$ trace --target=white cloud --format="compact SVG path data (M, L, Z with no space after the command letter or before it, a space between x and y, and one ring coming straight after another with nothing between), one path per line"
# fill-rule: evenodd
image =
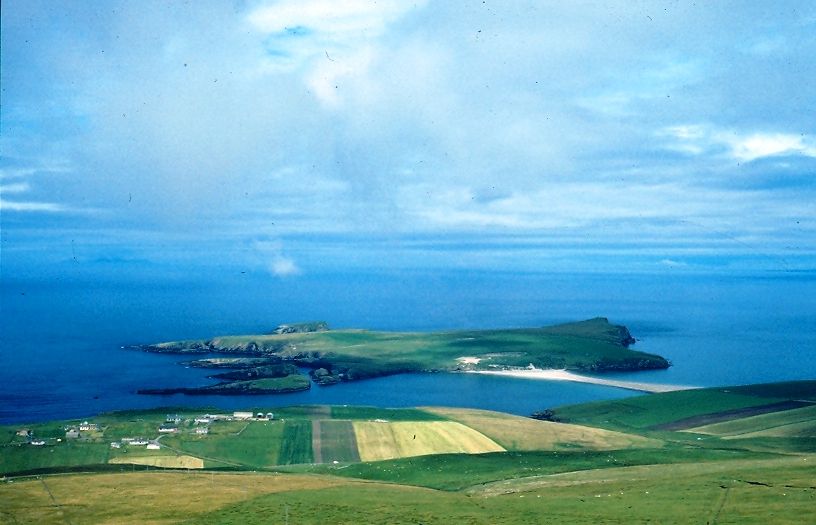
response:
M24 183L17 183L2 185L0 185L0 194L7 193L21 193L29 191L30 187L28 183L22 182Z
M24 212L63 212L70 211L69 209L59 204L46 202L28 202L14 201L0 200L0 211L9 212L9 211Z
M322 60L332 61L341 58L335 54L345 55L354 54L355 50L385 33L389 25L397 21L410 11L421 7L425 2L406 2L398 0L346 0L342 1L328 0L284 0L258 8L249 14L248 21L257 30L267 36L267 45L271 67L293 67L318 55Z
M250 22L260 30L271 33L278 33L300 28L336 35L347 35L365 33L369 36L379 36L389 23L399 18L407 11L424 2L408 2L397 0L284 0L257 9L249 15Z
M280 277L287 277L301 274L302 271L293 258L284 255L282 242L275 240L254 241L253 247L255 251L260 257L266 269L275 276Z
M269 269L275 276L284 277L301 274L301 270L297 265L293 259L279 255L274 258L269 264Z
M745 136L722 137L731 147L731 153L735 158L745 161L750 161L760 158L781 155L799 155L811 157L816 157L816 143L807 139L804 135L784 134L780 133L772 134L755 133Z
M677 125L664 128L658 132L658 136L669 137L666 148L693 155L725 153L730 158L745 162L763 158L784 155L796 155L816 158L816 142L804 134L749 132L727 130L705 125Z

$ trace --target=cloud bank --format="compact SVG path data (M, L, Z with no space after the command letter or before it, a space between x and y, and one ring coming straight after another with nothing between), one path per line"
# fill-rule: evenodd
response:
M479 238L491 238L489 256L471 258L489 267L514 264L514 240L526 238L540 264L567 269L595 260L602 267L616 257L648 257L657 268L692 252L711 258L784 259L806 269L816 261L816 151L813 95L816 18L811 2L787 2L784 7L723 1L713 5L685 2L630 3L346 1L158 2L65 3L12 0L3 3L2 230L15 240L4 249L4 259L71 236L99 249L138 253L143 259L190 263L167 254L168 238L186 248L210 242L221 254L248 255L255 239L277 239L280 246L256 263L276 276L290 276L339 261L361 261L373 239L386 239L410 264L456 265L461 257L429 245L421 253L405 248L411 238L437 239L466 250ZM600 259L589 256L612 239L638 244ZM394 265L390 257L374 255L373 260Z

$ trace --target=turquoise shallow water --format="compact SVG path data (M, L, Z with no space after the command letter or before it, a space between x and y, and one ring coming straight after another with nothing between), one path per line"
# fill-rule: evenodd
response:
M129 344L267 331L281 322L324 318L336 327L362 327L387 330L411 330L535 326L602 315L628 326L639 341L634 348L663 355L675 364L668 370L615 375L629 379L705 386L816 378L816 279L809 276L630 276L430 273L406 275L358 275L302 277L286 281L246 278L234 281L213 279L141 284L132 282L54 283L2 281L2 331L0 341L0 423L80 417L108 410L175 405L233 408L278 406L305 403L362 404L385 406L447 405L485 408L524 414L546 407L639 394L619 389L591 385L454 374L425 374L382 378L278 396L226 397L136 396L136 389L206 384L209 371L185 368L176 364L182 357L141 353L120 348Z

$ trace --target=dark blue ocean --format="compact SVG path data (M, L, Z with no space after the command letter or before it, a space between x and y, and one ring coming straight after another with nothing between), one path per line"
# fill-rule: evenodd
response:
M708 386L816 378L816 275L783 273L755 275L621 275L507 274L464 272L391 273L297 276L283 281L255 274L226 278L195 276L185 279L149 281L119 280L30 282L4 276L0 288L0 423L83 417L110 410L162 406L210 406L230 409L312 403L400 406L439 405L487 408L525 415L547 407L640 394L614 388L580 384L449 374L430 374L390 377L323 388L314 386L310 392L273 396L231 397L139 396L136 389L208 384L207 371L177 365L183 356L157 355L122 349L124 345L230 334L267 332L280 323L322 319L337 328L353 327L386 330L424 330L539 326L600 316L628 326L638 341L633 348L666 356L674 364L669 370L620 375L643 381Z

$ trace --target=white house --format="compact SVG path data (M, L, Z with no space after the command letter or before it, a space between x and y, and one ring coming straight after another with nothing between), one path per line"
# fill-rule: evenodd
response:
M207 424L211 423L212 419L210 417L206 416L199 416L194 419L195 424Z
M195 433L199 435L207 435L209 431L208 427L199 427L195 429Z
M151 450L159 450L161 447L159 443L148 443L146 447L146 449Z
M174 426L168 425L161 425L158 430L161 433L174 433L178 431L178 428Z
M117 449L121 448L121 443L119 442L111 442L110 444L111 448Z

